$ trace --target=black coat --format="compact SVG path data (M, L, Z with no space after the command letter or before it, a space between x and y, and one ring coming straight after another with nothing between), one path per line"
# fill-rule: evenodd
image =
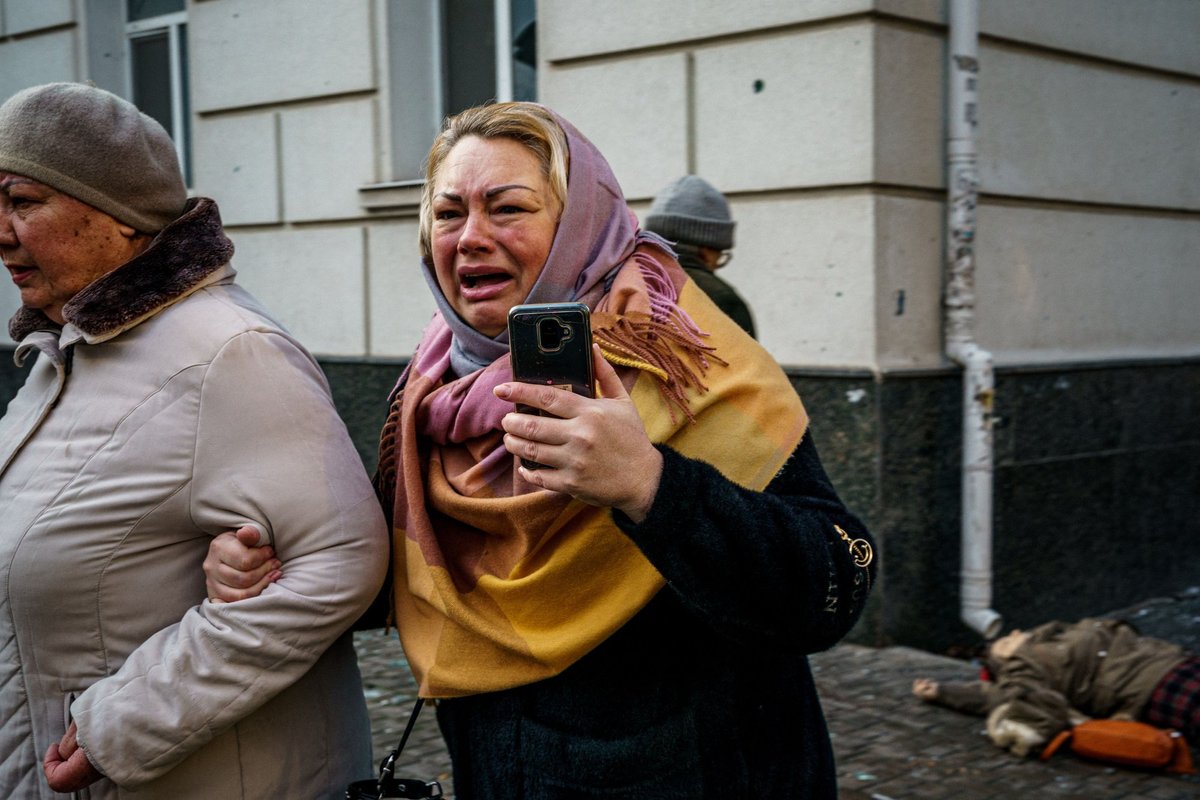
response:
M636 525L618 512L615 520L666 578L667 584L647 607L599 647L558 676L516 689L438 702L438 717L453 760L455 795L462 800L540 800L552 798L756 798L835 798L836 776L831 745L806 654L829 648L847 633L861 613L878 561L859 569L836 523L853 538L870 539L860 522L846 511L826 477L810 433L764 493L738 488L710 466L661 447L666 462L658 495L647 519Z

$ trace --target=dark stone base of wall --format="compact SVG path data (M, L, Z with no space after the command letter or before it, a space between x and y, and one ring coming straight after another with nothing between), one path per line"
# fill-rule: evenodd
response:
M1200 583L1200 388L1200 360L1145 363L999 369L996 375L993 517L993 608L1002 614L1007 627L1029 627L1053 619L1071 620L1105 613L1153 596L1167 596ZM851 638L865 644L902 644L939 652L974 647L981 638L959 621L961 438L962 383L957 369L939 373L873 376L796 373L791 378L806 403L824 462L845 500L865 517L880 543L884 572L872 607Z
M23 384L28 373L35 359L32 355L27 359L24 367L18 368L13 362L14 353L13 349L0 348L0 409L6 409L8 404Z
M994 499L994 606L1009 627L1029 627L1051 619L1078 619L1200 584L1200 360L997 370ZM957 369L938 372L885 374L790 371L812 419L812 431L825 464L845 502L865 519L879 542L883 573L867 613L850 638L871 645L903 644L937 652L973 647L981 638L959 621L961 379ZM378 431L387 413L386 400L405 362L322 359L336 402L368 470L375 469ZM0 408L4 407L25 379L7 351L0 353Z
M378 461L379 434L388 412L387 399L395 386L407 362L399 360L346 360L318 359L328 378L335 404L344 421L367 470L372 473Z

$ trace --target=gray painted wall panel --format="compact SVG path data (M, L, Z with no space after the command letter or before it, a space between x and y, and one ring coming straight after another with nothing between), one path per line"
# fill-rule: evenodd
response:
M302 0L275 0L267 4L256 0L222 0L190 5L189 28L192 59L193 107L200 113L245 106L321 97L349 92L373 90L376 86L372 29L374 4L357 0L327 0L317 4Z

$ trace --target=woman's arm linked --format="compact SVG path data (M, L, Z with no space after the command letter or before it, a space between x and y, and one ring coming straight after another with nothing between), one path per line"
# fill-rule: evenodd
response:
M553 418L512 412L503 419L506 448L515 455L542 463L549 469L519 469L524 479L548 489L564 492L593 505L613 508L615 520L667 580L668 586L716 628L733 638L800 652L813 652L833 646L854 624L863 608L878 567L871 538L860 521L845 509L825 474L809 434L763 493L743 488L722 476L714 467L650 442L629 394L614 369L594 348L593 360L601 397L596 400L551 388L509 382L495 387L499 398L549 411ZM270 555L249 549L230 535L214 540L205 568L211 596L231 600L260 591L272 571Z

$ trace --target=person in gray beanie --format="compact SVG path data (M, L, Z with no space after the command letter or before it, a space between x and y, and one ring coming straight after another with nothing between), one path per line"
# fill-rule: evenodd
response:
M734 238L735 223L724 195L704 179L694 175L686 175L669 184L654 199L644 222L643 228L673 242L681 264L689 275L719 307L752 337L756 335L752 314L745 301L730 284L714 273L730 261Z
M0 660L0 797L49 798L85 789L90 798L327 797L341 797L346 784L371 770L369 725L349 629L376 596L387 566L386 527L372 487L314 358L234 280L233 249L213 199L189 198L173 143L161 125L112 93L83 84L53 83L22 90L0 105L0 255L23 303L9 322L18 367L34 363L0 421L0 639L9 644ZM203 564L210 540L234 531L270 544L290 568L262 598L236 606L207 602Z

